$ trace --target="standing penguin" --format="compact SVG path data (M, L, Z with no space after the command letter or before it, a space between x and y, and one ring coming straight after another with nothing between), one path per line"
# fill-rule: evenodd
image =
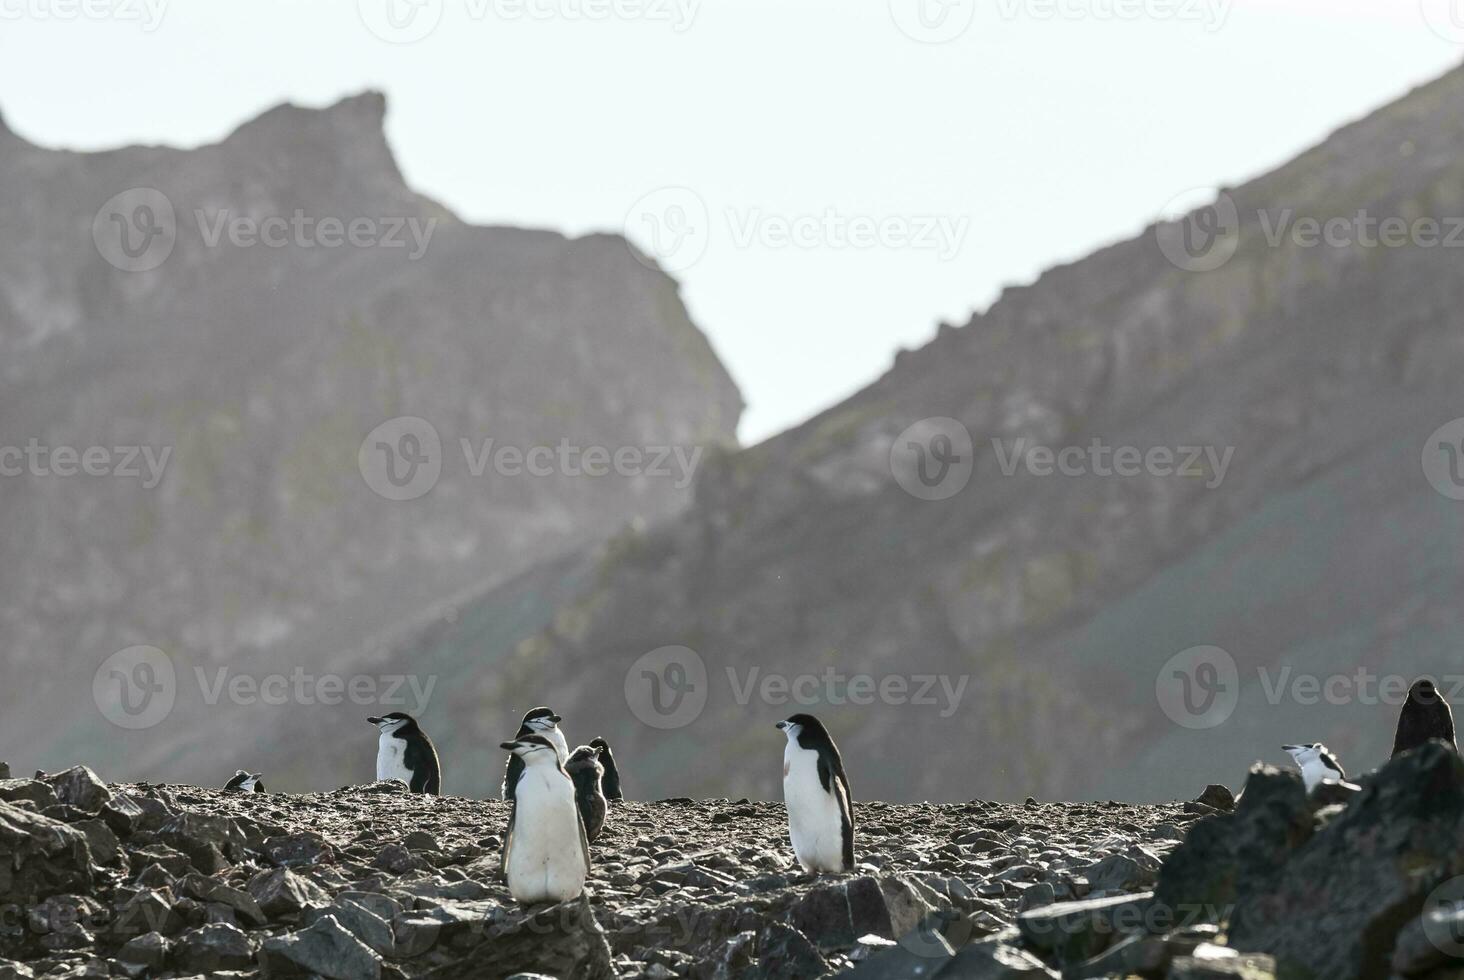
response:
M586 831L576 804L574 784L565 771L554 743L542 734L529 734L500 745L522 763L511 790L513 803L502 853L502 866L512 897L523 905L569 901L581 896L591 866Z
M590 747L597 749L599 753L599 759L604 771L602 782L603 793L607 800L614 801L622 801L623 797L619 773L608 742L602 737L597 737L589 743Z
M1412 685L1400 712L1392 753L1392 757L1415 748L1432 739L1442 739L1457 751L1454 728L1450 706L1431 680L1421 678Z
M267 792L262 781L262 774L251 774L243 770L239 770L229 779L224 788L225 791L233 791L249 793L263 793Z
M533 734L545 735L555 748L561 765L568 759L569 751L566 739L558 725L563 719L547 707L540 706L530 710L524 716L515 738L520 739ZM512 754L508 761L501 791L502 798L506 801L514 801L514 787L524 765L517 754Z
M440 795L440 765L437 751L433 742L419 726L415 718L403 712L393 712L381 717L370 717L366 720L379 728L378 752L376 764L376 780L396 779L406 783L412 792Z
M592 843L597 839L604 825L607 809L607 801L602 789L602 781L605 771L599 760L597 750L585 744L576 748L565 764L565 769L574 784L576 803L581 815L588 840Z
M808 714L797 714L776 724L787 736L783 769L783 785L792 845L799 863L809 872L841 872L854 870L854 826L852 796L838 749L820 721Z

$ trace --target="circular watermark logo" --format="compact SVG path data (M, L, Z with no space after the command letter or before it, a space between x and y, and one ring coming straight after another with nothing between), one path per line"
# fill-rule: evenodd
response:
M631 250L642 263L669 273L685 270L701 259L709 245L711 228L710 213L705 202L696 192L684 187L669 187L653 191L640 198L630 209L625 218L624 233L627 240L637 244Z
M1163 209L1156 233L1160 250L1170 263L1183 270L1193 272L1209 272L1224 266L1238 250L1240 222L1238 209L1232 197L1223 191L1217 197L1212 189L1195 189L1176 196Z
M172 253L177 241L176 215L171 201L161 192L152 188L132 188L113 196L96 212L92 226L92 237L99 254L112 266L125 272L145 272L159 268Z
M1451 500L1464 501L1464 417L1446 423L1430 435L1423 448L1422 457L1423 472L1427 480L1438 493Z
M1195 646L1180 652L1169 659L1160 670L1155 681L1156 696L1163 711L1172 721L1185 728L1199 730L1218 727L1229 719L1238 704L1240 684L1238 668L1233 658L1223 649L1213 646Z
M1419 0L1420 11L1425 21L1433 32L1445 41L1455 44L1464 44L1464 5L1457 0Z
M171 659L164 651L152 646L135 646L117 652L106 658L96 670L93 680L93 697L98 710L112 724L123 729L136 730L151 728L161 722L171 713L176 697L177 689L175 669Z
M638 658L626 673L624 687L626 702L635 717L650 727L664 730L681 728L694 722L705 708L709 691L708 673L704 661L694 650L683 646L665 646L649 652Z
M892 475L900 487L915 498L931 501L944 500L962 491L970 480L974 464L974 450L970 432L960 421L947 417L933 417L918 421L904 430L895 440L890 449L889 463Z
M1451 958L1464 960L1464 876L1457 876L1446 881L1431 891L1425 900L1421 918L1424 934L1431 945Z
M362 21L370 32L381 40L395 44L407 44L422 40L436 29L443 16L444 0L358 0L358 11Z
M927 44L942 44L956 39L968 32L974 21L976 0L888 0L891 15L898 29L912 40Z
M373 429L362 442L358 452L358 465L363 479L373 492L386 499L394 501L408 501L422 497L433 489L440 478L443 462L442 444L437 430L427 420L411 416L402 416L387 421Z

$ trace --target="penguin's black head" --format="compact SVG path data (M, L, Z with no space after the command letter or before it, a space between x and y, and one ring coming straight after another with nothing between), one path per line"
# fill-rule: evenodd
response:
M500 747L523 759L526 763L543 757L545 753L557 762L558 757L556 748L552 742L544 736L536 734L529 734L501 743Z
M1441 702L1442 698L1432 680L1425 678L1415 682L1409 690L1409 699L1413 703L1430 706Z
M610 748L607 741L602 737L596 737L589 742L589 746L595 749L601 753L608 753Z
M367 717L368 722L376 725L383 734L394 734L418 728L416 718L404 712L392 712L379 717Z
M818 737L827 737L826 732L821 722L815 717L809 714L800 713L778 722L775 726L787 735L790 740L797 740L802 733Z
M589 745L581 745L571 753L565 765L566 770L573 771L581 769L588 769L603 772L603 768L600 764L598 750Z
M562 719L559 715L555 714L550 708L541 706L531 710L523 716L522 727L538 732L552 731Z

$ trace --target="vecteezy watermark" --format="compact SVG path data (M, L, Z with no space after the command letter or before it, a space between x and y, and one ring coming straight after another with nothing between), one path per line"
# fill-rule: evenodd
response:
M1161 219L1155 227L1159 248L1168 261L1182 270L1193 272L1213 271L1223 266L1233 257L1239 246L1240 219L1238 207L1228 193L1217 193L1212 189L1198 188L1177 195L1161 210Z
M1069 445L1057 448L1031 442L1020 436L1009 445L998 439L992 439L992 446L1002 476L1011 477L1021 468L1032 476L1041 477L1055 475L1074 477L1090 476L1132 478L1143 476L1204 479L1206 489L1218 489L1223 482L1235 451L1234 447L1184 445L1173 447L1110 446L1095 438L1086 446Z
M202 703L212 708L224 702L238 706L325 705L351 704L363 707L390 707L419 713L427 707L437 683L436 675L312 673L297 665L290 672L242 673L227 666L212 667L194 666L190 674ZM171 656L155 646L135 646L114 653L100 664L93 676L93 699L102 716L118 727L135 731L154 727L171 715L180 694L179 674Z
M1238 703L1240 689L1239 672L1235 661L1224 649L1213 646L1195 646L1175 654L1160 668L1155 681L1155 693L1162 710L1175 723L1188 729L1201 730L1214 728L1225 723L1232 715Z
M1464 501L1464 417L1447 422L1430 435L1423 448L1422 465L1425 477L1433 488L1444 497L1456 501Z
M81 448L69 446L47 446L32 438L23 446L0 446L0 478L11 478L25 475L43 479L78 476L109 477L139 480L144 489L152 490L161 483L172 454L172 447L132 446L93 446Z
M144 32L153 32L160 26L166 12L169 0L0 0L0 21L13 21L24 20L71 22L83 20L94 21L113 21L138 24Z
M958 420L947 417L932 417L914 423L897 436L890 448L889 461L891 472L898 485L908 493L919 499L933 501L948 499L962 491L970 480L974 465L974 451L970 431Z
M1110 445L1095 437L1086 445L1050 446L1019 437L1009 442L994 437L989 445L1001 476L1011 478L1022 472L1035 478L1052 476L1118 478L1156 477L1204 480L1205 489L1219 489L1234 457L1235 448L1200 445L1152 446ZM889 465L896 483L909 494L923 500L944 500L962 491L970 480L976 459L969 430L959 421L945 416L922 419L901 432L890 446Z
M127 272L147 272L161 267L171 256L183 231L195 232L203 248L334 249L340 248L402 250L411 262L425 256L439 219L414 216L317 216L298 208L287 214L240 213L228 208L192 209L192 227L180 226L176 209L168 196L153 188L132 188L113 196L97 210L92 225L93 241L100 255L112 266Z
M1464 247L1464 215L1410 216L1376 214L1364 208L1348 214L1315 215L1298 213L1294 208L1257 209L1251 217L1260 233L1259 241L1269 248L1354 250L1405 249L1428 250ZM1213 271L1228 263L1238 250L1241 215L1231 195L1222 192L1214 201L1198 203L1191 192L1175 200L1195 205L1193 209L1157 225L1160 249L1172 264L1187 271ZM1174 214L1173 204L1165 213Z
M176 674L172 660L164 651L152 646L134 646L119 651L106 658L95 671L93 681L94 702L103 716L116 727L132 730L152 728L171 713L177 694Z
M934 253L939 261L950 261L960 252L971 230L970 217L923 213L873 215L848 212L830 207L816 213L787 214L769 212L758 206L727 207L720 222L715 222L705 200L686 187L667 187L646 194L631 206L624 222L624 233L639 261L668 272L684 271L701 259L714 237L721 232L735 248L793 249L923 251Z
M424 219L414 216L381 217L316 217L296 208L289 216L239 214L225 207L212 212L197 208L193 214L204 245L215 249L225 242L240 249L261 246L268 248L333 249L345 247L364 249L407 249L407 261L416 261L425 255L438 224L437 217Z
M1437 36L1453 44L1464 44L1464 4L1457 0L1419 0L1419 8L1424 21Z
M691 485L705 448L667 445L625 446L580 445L563 438L556 444L521 445L498 442L495 438L472 439L464 437L457 440L468 476L477 480L491 472L498 478L587 477L591 478L668 479L678 491ZM444 450L438 430L423 418L407 416L386 421L369 433L358 449L358 467L368 487L386 499L398 501L414 500L428 493L440 479L444 463Z
M831 706L883 704L933 709L942 719L952 716L959 708L970 679L969 675L846 673L830 665L819 672L792 674L765 671L757 665L743 670L730 666L724 668L728 691L736 704L744 708L755 701L765 706L811 708ZM627 670L624 681L625 699L633 714L648 726L663 730L683 728L699 718L709 700L712 679L700 654L685 646L665 646L642 655Z
M1213 32L1223 27L1229 15L1233 0L997 0L997 8L1003 20L1029 19L1039 21L1063 20L1188 22L1202 24L1206 31Z
M910 39L925 44L942 44L958 39L968 31L975 20L976 0L889 0L890 13L897 28Z
M1285 701L1302 706L1312 706L1324 703L1333 706L1359 705L1400 707L1407 701L1411 686L1419 680L1430 680L1444 701L1455 702L1464 694L1464 675L1453 675L1409 677L1397 674L1379 674L1366 667L1359 667L1350 673L1340 672L1324 675L1296 671L1290 666L1283 666L1274 671L1267 667L1257 668L1258 680L1265 699L1273 707Z
M475 23L491 20L497 23L539 22L598 23L613 21L664 24L677 34L692 28L702 0L465 0L453 10ZM358 0L358 9L362 22L373 35L389 43L404 44L420 41L435 32L443 20L444 8L443 0Z

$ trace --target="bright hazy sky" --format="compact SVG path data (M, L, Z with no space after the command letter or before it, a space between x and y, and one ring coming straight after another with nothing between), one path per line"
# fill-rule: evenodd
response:
M1009 285L1142 229L1179 193L1246 179L1285 160L1338 127L1456 65L1464 55L1464 0L359 0L0 0L0 109L11 127L40 145L89 149L141 142L188 146L214 141L272 104L287 100L318 107L370 87L389 95L388 133L409 182L474 222L555 228L570 234L626 230L648 250L652 214L687 234L668 256L695 319L709 335L750 403L741 435L755 442L828 406L886 370L897 348L922 345L942 319L960 323ZM436 28L414 43L387 43L371 31L389 3L422 3L406 29ZM927 30L956 36L936 45L911 38Z

